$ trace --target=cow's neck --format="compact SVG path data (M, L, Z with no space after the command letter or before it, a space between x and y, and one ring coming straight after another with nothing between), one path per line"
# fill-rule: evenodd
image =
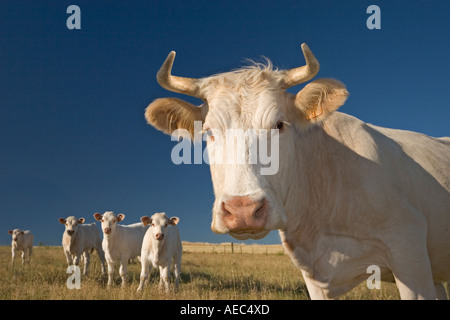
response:
M73 236L68 236L65 232L63 238L64 246L68 247L69 248L69 252L73 253L74 252L78 241L79 235L79 234L81 231L80 227Z
M151 246L151 250L153 258L152 259L154 263L158 264L160 257L164 250L163 250L165 243L165 241L160 241L153 239L152 238Z
M313 266L314 256L317 249L317 240L321 233L326 232L330 224L331 213L336 210L336 206L341 206L339 194L346 191L344 176L346 171L345 162L345 155L337 149L342 147L336 137L330 136L330 131L335 133L336 122L332 119L305 132L301 132L296 147L296 163L289 175L290 186L284 205L288 221L288 228L280 231L280 236L284 246L295 264L305 271L310 270ZM345 128L338 128L339 135L345 135Z
M114 231L115 232L112 232L108 235L104 234L104 239L107 239L107 246L110 248L114 248L116 243L120 243L122 236L122 229L120 225L117 225Z

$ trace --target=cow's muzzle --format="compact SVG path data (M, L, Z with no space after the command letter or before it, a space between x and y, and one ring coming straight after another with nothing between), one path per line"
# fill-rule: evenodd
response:
M247 196L234 196L221 204L223 222L228 229L230 234L235 235L249 235L250 237L254 236L260 238L266 235L269 231L265 229L265 226L268 214L268 205L267 200L263 198L258 200L254 200ZM265 235L260 236L263 232Z

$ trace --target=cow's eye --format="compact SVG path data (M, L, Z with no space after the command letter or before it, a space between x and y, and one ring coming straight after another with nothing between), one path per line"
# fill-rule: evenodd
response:
M150 225L153 227L156 225L153 223Z
M284 123L282 121L278 121L276 125L276 128L281 131L284 127Z
M283 132L286 127L287 124L288 126L288 123L284 121L280 120L276 123L275 128L276 129L278 129L280 133Z

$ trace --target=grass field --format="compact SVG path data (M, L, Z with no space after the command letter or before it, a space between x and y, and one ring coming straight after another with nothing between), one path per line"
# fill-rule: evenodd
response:
M116 285L109 289L106 288L106 278L102 278L99 259L95 252L91 256L90 275L81 278L81 289L68 289L66 283L70 274L66 274L67 267L62 247L35 247L30 265L21 266L20 256L16 258L15 268L11 271L11 259L10 246L0 246L0 299L5 300L26 299L45 300L103 299L107 300L124 299L171 299L194 300L205 299L246 300L292 299L301 300L308 299L307 291L300 272L285 254L281 245L259 246L236 245L226 244L214 244L184 243L181 280L179 292L166 294L158 291L159 273L154 268L148 286L140 293L135 292L139 284L140 263L131 264L128 269L129 283L126 288L121 288L119 275L116 270ZM380 290L368 290L364 282L341 299L399 299L395 285L383 282Z

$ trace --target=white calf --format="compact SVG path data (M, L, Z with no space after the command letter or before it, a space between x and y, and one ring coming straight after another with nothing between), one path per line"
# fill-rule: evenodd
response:
M143 238L148 228L141 222L128 225L118 225L118 223L124 220L125 216L124 214L118 214L117 216L111 211L107 211L102 215L99 213L95 213L94 216L97 221L101 221L102 230L104 235L102 245L108 266L108 286L111 286L113 281L114 269L116 263L120 263L120 267L119 272L122 279L122 286L126 285L127 269L129 260L140 256Z
M12 248L12 268L14 268L14 263L16 251L22 251L22 267L24 264L26 258L27 263L30 263L30 259L32 254L33 245L33 241L34 235L28 230L24 231L19 229L15 229L7 231L12 236L12 240L11 244Z
M143 240L141 255L141 267L140 284L137 291L142 290L145 283L148 278L151 266L159 267L160 271L160 279L159 288L162 289L164 283L166 293L169 292L170 269L172 262L174 266L175 282L175 290L178 286L181 267L182 246L179 231L177 225L179 221L179 217L171 217L170 219L163 213L156 213L150 218L146 216L141 217L141 221L146 225L150 224L150 228L147 231Z
M88 269L90 262L90 253L92 253L93 249L96 249L100 259L102 267L102 274L105 274L105 258L101 243L100 233L97 228L95 223L82 225L86 220L83 218L78 219L73 216L71 216L66 219L59 217L59 222L65 226L65 231L63 234L62 243L67 262L69 266L74 265L78 266L82 254L84 258L84 268L83 275L87 274Z

